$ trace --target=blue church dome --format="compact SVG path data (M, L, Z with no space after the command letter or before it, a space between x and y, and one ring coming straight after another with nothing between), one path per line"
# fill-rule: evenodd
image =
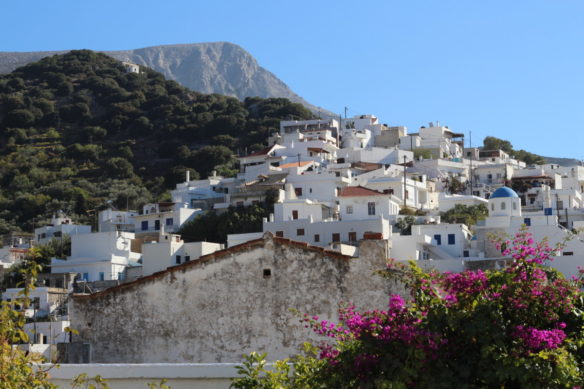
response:
M508 187L504 186L499 188L489 197L490 199L495 198L517 198L519 197L515 191Z

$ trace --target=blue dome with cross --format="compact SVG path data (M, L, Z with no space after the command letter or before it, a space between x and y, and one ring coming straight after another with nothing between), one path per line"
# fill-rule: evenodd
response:
M499 188L489 197L490 199L495 198L517 198L519 197L515 191L508 187L504 186Z

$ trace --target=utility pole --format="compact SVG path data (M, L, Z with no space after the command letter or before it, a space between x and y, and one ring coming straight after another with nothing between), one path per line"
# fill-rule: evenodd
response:
M347 118L347 114L348 108L346 105L344 108L344 113L345 119Z
M406 178L406 166L407 168L406 162L407 158L404 154L404 169L403 173L404 177L404 191L403 195L404 207L404 211L406 207L407 209L406 196L407 189Z
M472 165L474 154L472 148L472 131L469 131L469 148L471 149L470 154L471 152L470 159L470 169L469 173L470 177L470 194L472 197L473 193L473 163Z

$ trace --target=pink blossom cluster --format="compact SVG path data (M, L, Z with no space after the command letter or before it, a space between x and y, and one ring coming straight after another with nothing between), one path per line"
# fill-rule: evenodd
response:
M516 326L515 336L522 340L527 349L534 351L539 351L545 349L554 349L560 346L566 337L566 333L562 329L542 330L532 327ZM565 324L561 323L563 328L565 328Z
M553 350L563 346L564 341L574 330L566 318L575 312L579 285L584 277L584 269L579 280L569 281L557 275L555 271L539 265L552 259L555 250L548 246L546 242L535 244L529 233L521 231L514 239L504 242L503 253L515 259L507 269L499 271L466 271L459 273L425 273L415 266L409 271L394 264L388 267L388 272L400 275L404 283L409 289L409 301L398 295L390 295L387 310L373 310L359 313L353 305L343 306L339 311L340 325L318 317L305 315L303 321L318 334L334 339L337 343L321 345L320 358L326 360L332 366L353 369L364 377L375 370L388 353L398 361L409 351L416 356L420 369L424 369L441 358L446 358L480 346L481 342L490 342L474 334L465 336L461 328L484 328L490 336L505 337L513 347L509 355L533 355L543 350ZM457 318L452 321L443 319L453 317ZM353 346L345 348L346 343Z

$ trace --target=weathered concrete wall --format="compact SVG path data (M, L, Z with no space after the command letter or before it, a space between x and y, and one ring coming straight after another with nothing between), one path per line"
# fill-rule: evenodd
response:
M386 241L365 241L360 250L361 258L352 258L304 244L266 235L264 238L202 257L199 261L191 262L94 295L74 297L70 307L72 326L80 332L75 341L92 343L92 362L116 363L185 362L241 362L241 355L253 351L268 352L270 360L282 358L298 352L298 345L307 340L322 340L301 324L289 308L331 319L337 319L337 308L342 301L351 301L360 309L386 308L387 304L387 293L398 288L372 272L384 267L389 255Z

